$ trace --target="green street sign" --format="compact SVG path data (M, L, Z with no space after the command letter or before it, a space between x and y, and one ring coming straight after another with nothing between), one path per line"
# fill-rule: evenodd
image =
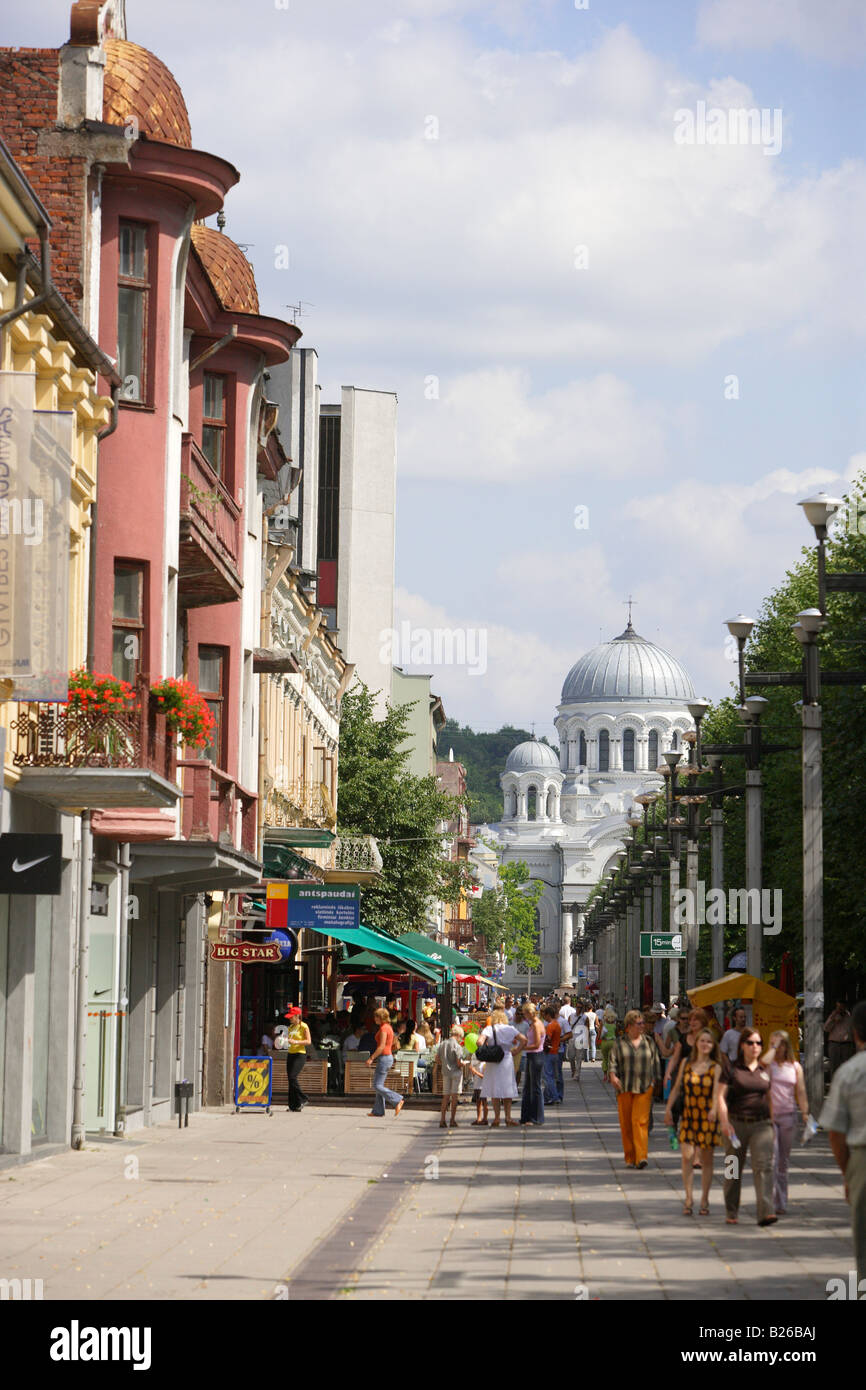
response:
M658 933L640 932L640 958L683 958L683 933Z

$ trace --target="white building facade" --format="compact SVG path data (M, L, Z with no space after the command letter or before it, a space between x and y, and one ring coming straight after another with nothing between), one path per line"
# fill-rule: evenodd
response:
M593 648L578 660L566 676L555 722L560 750L532 739L511 751L501 778L504 802L503 820L492 829L501 863L520 860L527 864L529 878L546 884L538 908L540 970L531 977L532 991L542 992L576 984L571 946L582 930L582 911L594 886L606 873L615 854L623 848L629 813L637 793L661 790L663 780L656 770L664 752L682 746L682 734L694 726L686 705L695 698L692 684L682 665L665 650L637 635L630 621L624 633ZM511 989L525 990L529 979L526 969L513 962L506 966L502 984Z

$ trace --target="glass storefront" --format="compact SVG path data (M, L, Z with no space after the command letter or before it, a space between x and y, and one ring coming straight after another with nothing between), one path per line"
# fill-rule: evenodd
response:
M32 1139L37 1140L47 1137L47 1119L50 1013L50 994L52 923L52 899L41 895L36 899L35 914L34 992L32 1100Z

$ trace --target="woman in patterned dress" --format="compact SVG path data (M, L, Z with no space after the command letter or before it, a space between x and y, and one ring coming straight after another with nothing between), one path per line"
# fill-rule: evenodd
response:
M699 1155L701 1170L701 1204L698 1215L709 1215L709 1195L712 1179L715 1147L721 1143L718 1103L722 1064L718 1043L709 1029L698 1031L689 1057L681 1062L676 1080L666 1106L665 1123L671 1125L673 1121L672 1108L681 1088L684 1096L684 1107L679 1129L684 1193L683 1215L692 1215L693 1193L693 1159Z

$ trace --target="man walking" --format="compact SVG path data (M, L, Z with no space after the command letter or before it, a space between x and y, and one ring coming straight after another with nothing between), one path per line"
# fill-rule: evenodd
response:
M845 1179L845 1193L851 1209L852 1232L859 1288L861 1280L866 1280L866 1001L855 1005L851 1021L856 1054L838 1067L820 1117L820 1125L828 1131L831 1148Z
M561 1104L564 1098L564 1090L562 1072L562 1057L560 1051L562 1032L557 1016L557 1010L549 1004L541 1013L546 1025L546 1049L544 1068L544 1101L546 1105Z
M584 1015L586 1022L588 1037L588 1050L589 1060L593 1062L596 1060L596 1049L599 1029L598 1022L598 1016L593 1005L592 1001L589 1008Z
M741 1032L746 1026L746 1009L738 1005L733 1011L731 1019L732 1025L724 1034L720 1043L720 1050L732 1065L736 1062Z
M662 1076L658 1050L653 1040L644 1036L644 1022L642 1014L637 1010L629 1010L624 1019L625 1037L616 1040L610 1054L609 1069L611 1080L616 1090L620 1125L626 1167L643 1169L647 1166L649 1120L652 1106L654 1083Z
M824 1025L824 1032L828 1036L830 1068L831 1078L844 1062L852 1058L854 1054L854 1042L852 1038L852 1016L843 1001L837 1001L835 1007Z

